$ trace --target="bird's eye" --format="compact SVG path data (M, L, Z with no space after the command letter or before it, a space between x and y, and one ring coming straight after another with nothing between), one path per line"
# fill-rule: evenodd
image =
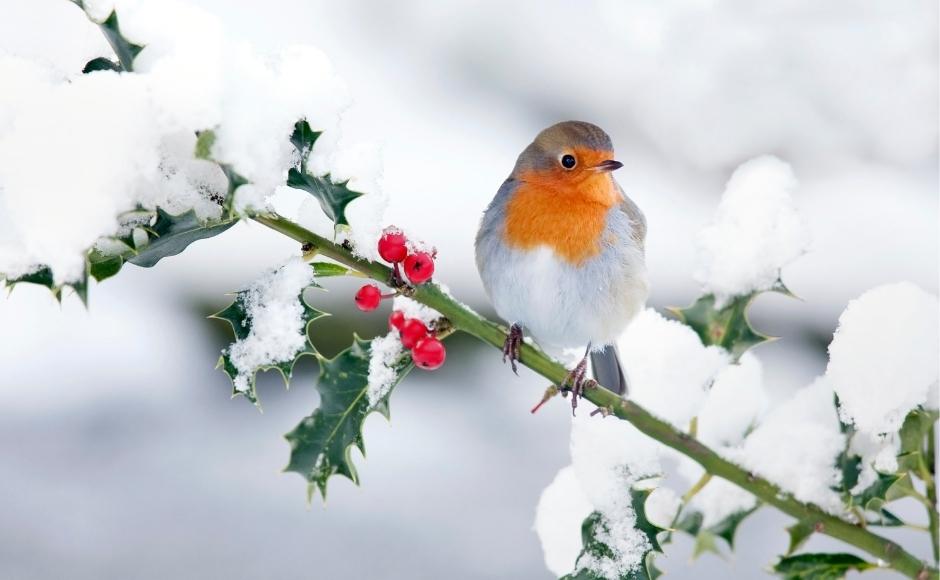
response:
M576 160L574 156L570 154L566 154L562 156L560 161L561 165L566 169L573 169L576 164Z

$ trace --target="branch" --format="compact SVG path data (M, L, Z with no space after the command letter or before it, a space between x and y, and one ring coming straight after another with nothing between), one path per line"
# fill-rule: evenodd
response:
M676 450L700 464L707 472L736 484L764 502L799 520L812 523L816 531L841 540L884 561L886 566L917 580L938 579L938 572L890 540L827 513L813 505L801 502L774 484L725 459L690 435L657 418L640 406L602 387L584 390L584 398L621 419L626 420L646 435ZM415 288L413 299L435 309L451 321L454 327L498 348L502 348L506 335L504 328L478 314L446 293L437 284L429 283ZM392 285L392 270L384 265L357 257L351 251L276 214L265 214L252 217L257 221L301 243L310 245L320 254L344 264L378 281ZM567 369L533 345L522 344L520 362L557 385L562 383L568 374Z

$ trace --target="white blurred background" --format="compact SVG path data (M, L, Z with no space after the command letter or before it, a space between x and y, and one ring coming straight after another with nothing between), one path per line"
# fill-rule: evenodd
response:
M772 153L791 163L801 184L795 196L813 231L813 250L784 272L784 281L803 301L765 295L752 310L756 327L784 339L759 348L772 394L781 399L825 369L825 349L845 302L876 284L907 279L938 292L938 5L930 1L643 1L399 2L271 0L261 3L196 0L237 35L272 53L290 44L309 43L325 49L349 84L355 103L344 119L347 138L382 142L390 222L439 247L438 277L475 308L489 312L473 263L472 242L478 218L522 149L540 129L561 119L597 122L611 134L624 167L616 177L645 211L649 222L648 254L653 306L682 305L694 299L695 234L709 219L729 175L741 161ZM314 365L307 362L288 393L273 375L261 379L262 415L243 400L229 400L230 382L212 367L227 336L221 324L203 317L226 303L225 295L298 249L259 225L243 224L147 271L129 266L116 278L92 288L88 310L72 295L60 307L44 289L20 286L0 303L0 578L549 578L531 525L538 494L568 459L568 411L554 403L534 417L527 412L546 386L530 372L516 378L500 364L498 353L458 339L443 370L409 376L392 397L392 424L374 416L366 427L367 461L359 460L362 488L333 479L328 504L304 504L304 481L281 473L289 448L280 437L315 407ZM78 10L65 0L0 0L0 49L50 61L83 53L102 42ZM742 525L736 552L724 560L709 554L690 564L691 543L683 538L658 561L675 578L757 578L786 546L785 519L765 507ZM383 330L383 316L354 312L351 283L336 282L316 302L335 317L316 325L316 340L327 353L337 351L353 329L370 336ZM927 541L913 534L899 537L921 556L929 552ZM837 543L814 538L811 548L833 549Z

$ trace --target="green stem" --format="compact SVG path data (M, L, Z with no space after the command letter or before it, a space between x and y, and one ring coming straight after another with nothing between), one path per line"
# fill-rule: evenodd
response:
M706 471L702 476L681 498L682 504L685 505L693 498L709 483L713 476L712 474Z
M676 450L700 464L707 472L736 484L764 502L801 521L812 521L817 531L843 541L880 559L889 567L910 578L938 580L938 572L890 540L827 513L813 505L801 502L774 484L725 459L693 437L674 428L671 424L659 419L632 401L624 399L602 386L584 391L585 399L626 421L648 436ZM504 328L481 316L453 298L433 282L415 288L414 299L440 312L457 328L501 350L507 335ZM390 283L392 270L384 265L357 257L351 251L275 214L253 216L255 220L301 243L311 244L323 255L359 271L380 282ZM521 348L520 362L557 385L567 378L568 370L534 346L524 342Z
M936 439L935 423L932 423L928 429L927 438L927 447L925 455L926 468L922 474L926 489L926 493L928 501L927 508L933 556L935 565L940 561L940 517L938 517L938 500L936 484L936 446L935 437Z

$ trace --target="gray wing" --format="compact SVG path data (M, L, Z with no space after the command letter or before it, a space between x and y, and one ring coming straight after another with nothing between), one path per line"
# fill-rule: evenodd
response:
M632 237L641 251L645 251L645 240L647 232L647 224L646 219L643 213L637 205L623 190L618 183L618 188L623 198L620 208L630 219L632 232Z

